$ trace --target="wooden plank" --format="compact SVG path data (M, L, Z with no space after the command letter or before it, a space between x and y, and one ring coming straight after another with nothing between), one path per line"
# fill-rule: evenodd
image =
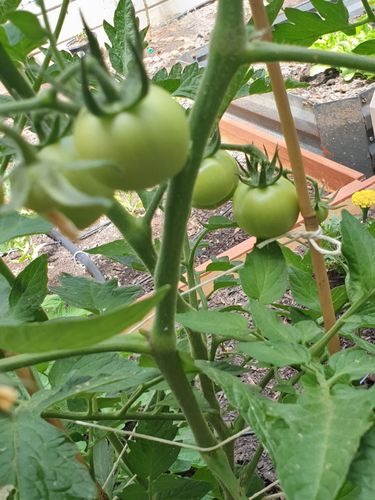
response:
M290 168L290 163L285 141L275 136L272 136L262 131L243 121L233 119L225 115L220 124L220 129L223 142L241 144L252 143L263 151L265 147L267 151L271 156L278 145L280 159L285 168ZM302 152L304 159L304 163L306 174L314 178L322 184L325 184L329 189L334 191L346 185L354 180L360 180L364 178L363 174L324 157L303 149Z

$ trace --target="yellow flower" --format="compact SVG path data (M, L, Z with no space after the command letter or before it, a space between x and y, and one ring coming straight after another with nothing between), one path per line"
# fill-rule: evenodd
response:
M362 208L369 208L373 205L375 205L375 190L367 189L369 190L365 190L359 191L357 192L352 195L352 200L353 204Z

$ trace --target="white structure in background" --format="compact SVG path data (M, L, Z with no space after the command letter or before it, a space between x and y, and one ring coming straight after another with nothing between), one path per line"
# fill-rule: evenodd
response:
M86 21L92 30L96 32L100 44L103 45L106 40L106 36L103 29L102 24L104 19L113 24L113 16L118 0L70 0L67 19L65 21L59 41L62 46L66 46L66 42L83 31L80 15L81 10L84 14ZM157 26L192 9L205 4L209 0L145 0L148 6L152 26ZM55 26L58 16L61 3L61 0L45 0L46 7L51 25ZM146 18L144 4L144 0L133 0L134 5L142 27L146 25ZM40 10L35 1L36 0L23 0L20 7L39 14Z

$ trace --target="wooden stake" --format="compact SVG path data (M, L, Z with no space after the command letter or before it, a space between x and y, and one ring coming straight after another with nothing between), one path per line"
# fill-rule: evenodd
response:
M267 66L280 119L281 126L287 147L299 201L301 213L304 219L305 225L307 231L316 231L319 227L314 210L311 204L307 187L306 179L301 151L294 121L291 111L287 94L279 63L268 63ZM326 269L323 255L318 252L310 245L314 272L319 295L320 304L323 317L325 330L327 331L335 324L336 320L328 277ZM272 34L265 7L262 0L249 0L255 25L257 30L264 32L263 39L268 41L272 41ZM335 336L329 344L329 352L332 354L340 350L339 336Z

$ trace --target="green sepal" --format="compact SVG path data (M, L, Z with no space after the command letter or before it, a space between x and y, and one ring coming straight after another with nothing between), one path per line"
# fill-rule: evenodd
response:
M249 157L246 153L245 155L247 170L247 176L240 176L240 181L252 188L263 188L275 184L280 178L283 173L283 168L278 155L278 151L277 147L271 161L269 158L265 150L265 156L257 156Z
M106 111L103 108L97 101L94 97L90 89L88 78L88 70L85 62L85 58L80 59L81 69L81 73L82 87L83 99L86 106L89 111L94 115L100 117L106 115Z
M92 55L102 68L108 71L97 39L87 24L81 10L80 15L84 28L87 38L91 55Z

